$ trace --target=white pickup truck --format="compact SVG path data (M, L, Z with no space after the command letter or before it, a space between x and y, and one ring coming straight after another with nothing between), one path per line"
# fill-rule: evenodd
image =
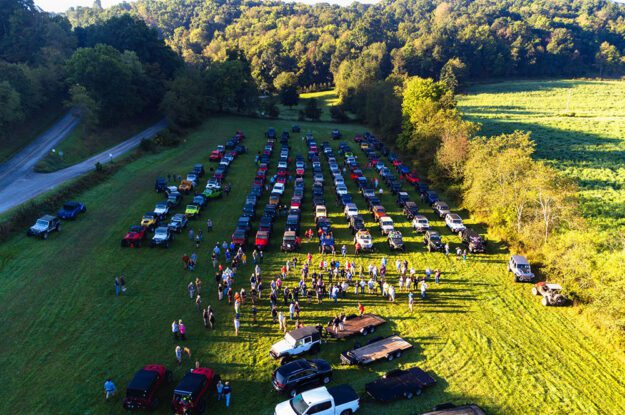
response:
M287 401L278 404L275 409L274 415L350 415L356 412L359 408L359 397L350 385L340 385L331 388L321 387L304 392Z

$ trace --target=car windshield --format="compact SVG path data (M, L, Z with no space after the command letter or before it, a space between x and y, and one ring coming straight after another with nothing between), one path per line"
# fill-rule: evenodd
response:
M73 204L65 204L63 207L64 210L73 210L75 207L75 205Z
M152 215L144 215L144 219L149 220L153 219L155 217Z
M462 220L460 219L453 219L453 223L457 224L461 224L462 222Z
M417 223L422 224L426 224L428 223L427 219L421 219L417 221L419 222Z
M160 203L156 205L156 208L160 209L164 209L168 206L167 205L163 203Z
M523 272L530 272L530 268L529 264L519 264L518 267L519 270Z
M305 413L309 407L307 403L304 400L302 395L298 394L292 399L291 399L290 403L292 408L297 415L301 415Z
M438 235L432 235L430 238L431 241L435 242L439 242L440 240L440 236Z
M165 236L167 235L167 231L164 229L160 229L160 228L155 231L155 235L161 236Z
M49 226L48 225L48 221L39 219L38 221L37 219L36 225L43 227Z

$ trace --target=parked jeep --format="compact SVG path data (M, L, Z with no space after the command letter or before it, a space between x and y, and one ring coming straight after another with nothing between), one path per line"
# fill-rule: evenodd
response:
M562 287L558 284L549 283L545 282L538 282L532 289L532 294L537 296L540 295L542 296L542 306L562 306L567 304L568 300L562 293Z
M168 227L171 231L179 233L186 227L188 223L188 219L186 215L181 213L176 213L170 220Z
M165 248L169 248L170 243L174 238L173 234L168 227L159 227L155 229L155 233L152 239L151 244L152 247L159 246L164 246Z
M444 245L442 242L440 234L436 231L430 231L427 231L424 237L424 244L429 252L436 251L444 251Z
M421 215L416 215L413 219L411 223L413 228L416 232L421 233L428 231L430 228L429 222L427 218L425 216Z
M434 211L440 218L444 218L447 214L451 212L450 208L449 207L445 202L441 201L435 201L437 202L433 203L432 207Z
M465 228L460 234L462 241L467 247L468 251L471 253L482 253L486 251L485 246L485 241L479 233L474 230L470 228Z
M38 237L42 239L47 239L50 232L55 231L61 231L61 224L59 218L51 215L44 215L38 219L34 225L30 227L27 233L28 236L34 236Z
M68 219L74 219L81 213L86 212L86 208L84 204L80 202L75 201L71 201L64 204L62 208L57 212L57 216L61 219L67 220Z
M146 228L141 226L134 225L129 228L129 230L124 237L121 242L121 247L140 247L143 241L146 237Z
M392 250L399 250L404 251L406 250L401 232L393 230L394 231L389 232L388 236L388 240L389 248Z
M514 274L514 278L515 282L530 282L534 280L535 276L531 270L530 264L524 256L516 255L512 255L509 261L508 266L508 270Z
M126 389L126 395L123 401L123 407L128 410L143 409L156 410L159 404L159 400L157 396L159 389L166 383L171 383L172 379L172 373L163 365L151 364L145 366L135 374L132 380L128 385Z
M167 183L166 179L162 177L158 177L155 181L155 191L161 193L159 192L164 192L167 188Z
M190 413L201 414L206 410L207 402L207 395L214 387L218 377L212 369L200 367L187 372L175 388L171 405L174 413L179 414Z
M287 332L282 340L272 345L269 353L272 358L279 359L283 362L289 361L291 357L301 355L308 352L313 353L319 352L321 343L321 335L319 330L315 327L307 326Z

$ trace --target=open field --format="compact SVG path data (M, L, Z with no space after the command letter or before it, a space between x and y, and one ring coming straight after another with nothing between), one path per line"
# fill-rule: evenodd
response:
M300 94L300 99L298 105L294 106L291 108L280 104L278 105L280 112L279 118L287 120L298 120L299 115L299 111L304 109L306 105L306 101L312 99L317 99L319 107L322 109L321 117L321 121L331 122L330 107L339 103L339 98L334 90L329 91L325 91Z
M164 117L158 114L150 114L137 117L130 120L123 121L112 127L99 129L93 132L85 132L84 128L81 124L71 132L69 136L56 147L54 153L51 152L39 161L35 166L35 171L45 173L60 170L80 162L94 155L113 147L123 141L156 123Z
M242 307L242 333L235 338L232 322L234 311L226 302L218 302L209 251L216 241L229 240L255 172L253 156L265 143L262 132L272 125L279 131L293 124L289 121L267 121L234 117L221 117L210 120L179 147L141 158L80 198L88 207L87 213L44 242L19 236L0 246L0 329L4 335L0 347L0 398L6 413L123 414L120 394L111 402L103 402L102 383L110 375L121 392L137 368L148 363L163 363L172 368L177 381L196 359L214 369L233 384L232 413L271 414L276 403L284 399L271 390L270 376L275 364L268 355L269 346L281 337L276 324L272 324L266 295L260 303L258 325L252 325L249 304ZM440 254L428 254L397 207L388 191L380 198L407 240L408 252L390 256L384 240L367 214L367 224L376 238L376 253L357 258L355 263L379 262L383 255L389 256L389 279L395 283L394 258L405 258L420 272L427 267L443 270L441 285L431 282L426 301L417 299L414 314L408 311L406 293L398 293L398 302L392 305L376 295L357 296L350 292L345 300L310 305L302 301L302 321L306 324L325 323L338 312L354 313L358 299L372 312L388 318L389 323L379 328L377 335L398 333L416 346L397 361L379 363L366 368L340 367L338 354L362 339L330 340L318 355L334 364L334 384L349 382L362 394L364 384L396 366L408 367L417 365L433 373L439 384L420 397L383 406L364 401L361 414L415 414L443 402L477 402L491 414L625 414L625 359L578 315L576 308L546 309L530 292L530 285L514 284L505 269L506 250L501 244L491 240L489 254L470 257L466 264ZM209 166L209 151L239 129L245 131L250 152L234 161L226 177L235 189L229 197L210 203L193 227L199 229L209 216L216 224L199 251L199 264L194 273L183 270L181 256L196 250L184 234L176 238L171 249L120 249L119 242L129 225L134 224L162 198L153 191L154 178L165 173L184 174L197 161ZM187 283L198 276L204 281L203 302L216 308L217 330L207 331L186 292ZM278 218L262 270L266 286L288 257L278 251L285 219ZM346 243L352 253L351 235L334 201L333 188L328 184L325 189L338 246ZM303 204L303 230L313 225L310 168L306 173L306 197ZM171 320L183 318L189 334L187 342L175 342L170 335ZM335 124L301 123L302 131L311 130L321 144ZM189 346L194 360L186 360L181 368L174 366L174 345ZM127 277L128 295L115 298L113 277L122 271ZM424 205L419 205L454 248L459 242ZM248 265L238 272L236 288L249 288L248 279L252 268L250 251ZM358 156L364 158L350 138L363 127L342 124L340 128ZM225 414L224 406L212 396L207 414ZM292 155L306 152L298 134L291 139ZM367 205L348 179L347 186L361 210ZM297 253L301 264L307 251L318 252L314 240ZM164 401L157 414L171 413ZM282 200L288 201L293 191L290 184ZM327 163L323 160L326 182L330 177ZM292 287L298 279L295 275L286 281ZM259 209L267 202L268 194L262 196ZM278 155L273 153L272 166L274 172Z
M468 89L468 95L459 98L459 104L467 119L483 123L481 134L493 135L516 130L529 130L537 144L536 156L549 161L579 183L581 188L583 214L604 227L612 227L625 224L625 169L623 165L625 148L625 81L571 80L552 81L538 80L477 85Z

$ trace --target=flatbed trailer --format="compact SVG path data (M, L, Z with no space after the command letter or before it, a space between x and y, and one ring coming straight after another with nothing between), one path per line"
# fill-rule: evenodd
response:
M343 324L343 330L336 332L335 331L331 321L326 328L326 332L332 337L338 339L343 339L357 334L361 334L365 336L375 331L376 327L386 323L386 320L375 314L363 314L363 316L352 315L347 317Z
M356 364L361 365L369 364L382 359L386 359L390 361L401 356L403 352L412 348L412 345L397 335L392 335L385 338L377 338L370 341L367 345L344 352L340 356L342 364L352 365Z

